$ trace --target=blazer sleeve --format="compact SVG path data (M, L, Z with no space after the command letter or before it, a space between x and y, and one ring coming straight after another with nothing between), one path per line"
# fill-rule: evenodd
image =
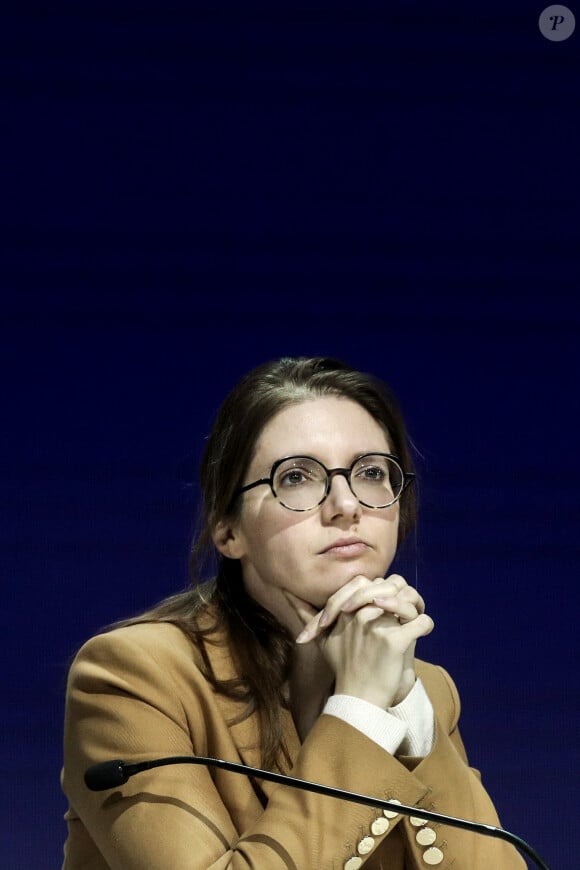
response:
M63 786L69 800L69 839L65 852L64 870L90 866L92 870L226 870L354 870L368 862L369 869L382 864L396 870L409 866L404 854L419 856L418 867L425 850L416 844L416 831L400 816L387 820L378 810L282 786L272 788L265 809L257 804L251 783L239 775L192 765L167 766L138 774L117 790L98 793L87 790L82 777L88 765L117 757L129 762L174 755L208 754L209 729L227 732L227 724L216 719L214 694L198 669L183 657L183 641L174 642L180 630L151 632L140 626L95 637L78 654L69 674L65 723ZM476 776L467 768L457 734L439 732L433 752L416 767L413 760L396 760L347 723L330 716L321 716L302 745L291 774L344 789L453 814L460 805L464 816L493 822L495 813ZM504 870L523 867L505 849L474 845L471 834L448 828L438 836L445 862L438 866L487 870L493 861Z
M427 810L495 826L501 825L492 802L482 784L480 772L470 767L459 729L460 701L456 687L451 677L443 668L421 663L419 671L435 709L435 741L431 752L424 758L400 758L401 762L420 780L427 790L427 796L421 805ZM433 844L426 847L439 849L445 859L438 865L479 870L495 866L504 870L524 870L527 865L514 846L502 840L436 823L429 823L424 826L433 829L437 836ZM403 822L407 832L408 849L413 855L417 866L424 866L425 849L418 841L418 835L422 828L418 811L418 819Z

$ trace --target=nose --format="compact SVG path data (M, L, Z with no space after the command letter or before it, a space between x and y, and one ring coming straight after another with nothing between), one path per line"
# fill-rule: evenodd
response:
M342 516L347 517L351 522L353 518L358 518L362 512L362 506L352 491L346 475L343 471L337 471L331 475L329 485L329 490L326 498L322 505L322 509L327 518L334 518Z

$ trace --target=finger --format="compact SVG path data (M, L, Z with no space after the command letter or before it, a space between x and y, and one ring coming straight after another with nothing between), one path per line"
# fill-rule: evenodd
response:
M396 598L401 601L410 601L412 604L419 594L405 583L404 579L395 575L391 578L377 578L369 584L355 590L345 602L341 605L340 609L344 612L352 612L369 603L375 598Z
M405 588L410 588L405 579L402 575L396 574L392 574L383 579L396 587L397 591L401 591Z
M321 628L330 626L344 609L344 604L358 591L363 594L362 603L369 603L373 595L364 595L364 589L368 590L372 585L372 581L363 575L356 575L329 597L321 614L320 620L319 624Z
M424 613L426 608L424 600L415 588L407 584L397 592L395 597L388 590L385 596L385 588L383 584L379 584L375 582L377 589L376 600L386 598L395 598L400 602L406 602L413 606L418 613ZM391 582L389 577L386 582ZM403 608L401 604L401 613Z
M393 612L397 612L403 615L407 618L413 618L420 613L425 613L425 603L423 598L419 594L416 589L407 586L395 596L388 594L384 596L382 587L377 590L377 594L373 600L378 604L388 610L392 610L391 601L397 602Z
M387 576L386 581L395 585L396 585L398 591L397 594L415 605L420 613L425 612L425 604L424 600L415 587L408 584L406 580L400 575L394 574Z
M417 589L408 585L399 592L399 596L412 603L417 609L421 613L425 612L425 602L421 595L418 593Z
M328 600L318 620L309 627L308 639L314 638L333 625L341 613L352 613L373 604L374 597L378 593L383 597L389 597L402 594L403 590L408 588L407 583L402 576L394 574L388 578L378 577L372 580L363 575L358 575L334 593ZM405 612L405 620L413 618L418 615L402 605L400 609ZM390 612L397 613L397 608ZM377 610L374 615L378 615Z
M397 616L374 605L369 605L361 608L352 614L341 614L337 626L341 626L341 620L350 620L361 625L367 625L374 624L374 628L380 632L384 629L388 631L391 636L393 645L401 649L406 649L420 637L428 635L434 629L434 623L431 617L426 614L419 614L414 619L406 621L400 621ZM329 636L333 637L336 630L333 626Z
M356 575L329 598L323 610L318 614L312 607L307 618L303 618L304 628L296 640L301 643L306 643L319 636L333 625L340 614L354 612L373 604L375 597L387 598L399 596L397 607L383 606L379 609L399 615L404 623L412 619L425 609L423 601L415 590L409 586L401 575L393 574L387 578L379 577L372 580L363 575ZM420 609L412 606L416 599L420 604ZM374 616L379 615L379 611L375 611Z
M418 638L426 636L432 632L435 624L432 618L428 615L424 613L419 615L414 619L401 625L400 630L401 636L410 643Z
M415 605L410 602L402 600L400 597L377 597L372 599L372 603L380 608L385 612L391 613L397 616L401 624L416 619L419 614L419 612Z
M297 643L306 643L321 635L324 630L332 626L341 612L341 603L348 598L354 589L371 585L371 580L363 575L356 575L330 597L322 611L318 613L313 609L302 631L296 639Z
M386 615L393 616L393 623L404 624L414 619L419 615L417 609L410 603L395 597L384 599L376 599L371 596L360 602L357 607L347 611L339 610L336 616L329 616L327 621L324 618L326 610L318 614L305 627L298 637L297 642L303 643L311 641L332 630L340 617L354 617L364 622L369 622Z

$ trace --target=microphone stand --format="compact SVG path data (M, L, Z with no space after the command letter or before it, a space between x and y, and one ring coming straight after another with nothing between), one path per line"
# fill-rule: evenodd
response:
M303 790L353 802L363 805L390 811L407 816L415 816L423 819L505 840L522 852L533 861L540 870L550 870L549 867L531 846L518 836L502 828L483 823L479 823L437 813L414 806L409 806L293 777L286 775L216 758L200 756L175 756L135 763L127 763L120 760L114 760L96 764L87 769L84 776L85 783L89 789L96 791L106 790L125 784L130 777L143 771L166 765L181 764L193 764L214 767Z

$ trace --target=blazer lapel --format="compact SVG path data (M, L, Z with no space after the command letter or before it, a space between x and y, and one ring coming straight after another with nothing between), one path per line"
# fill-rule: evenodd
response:
M215 698L223 720L228 724L228 730L240 760L245 765L258 768L262 767L262 759L258 740L258 713L252 713L249 717L243 718L246 703L228 698L218 693ZM231 680L240 676L235 669L229 649L224 637L213 637L206 645L206 650L217 678L221 680ZM282 718L283 734L290 757L292 767L300 749L301 744L290 710L284 709L281 714ZM259 788L267 801L277 783L259 779ZM236 758L228 758L230 762Z

